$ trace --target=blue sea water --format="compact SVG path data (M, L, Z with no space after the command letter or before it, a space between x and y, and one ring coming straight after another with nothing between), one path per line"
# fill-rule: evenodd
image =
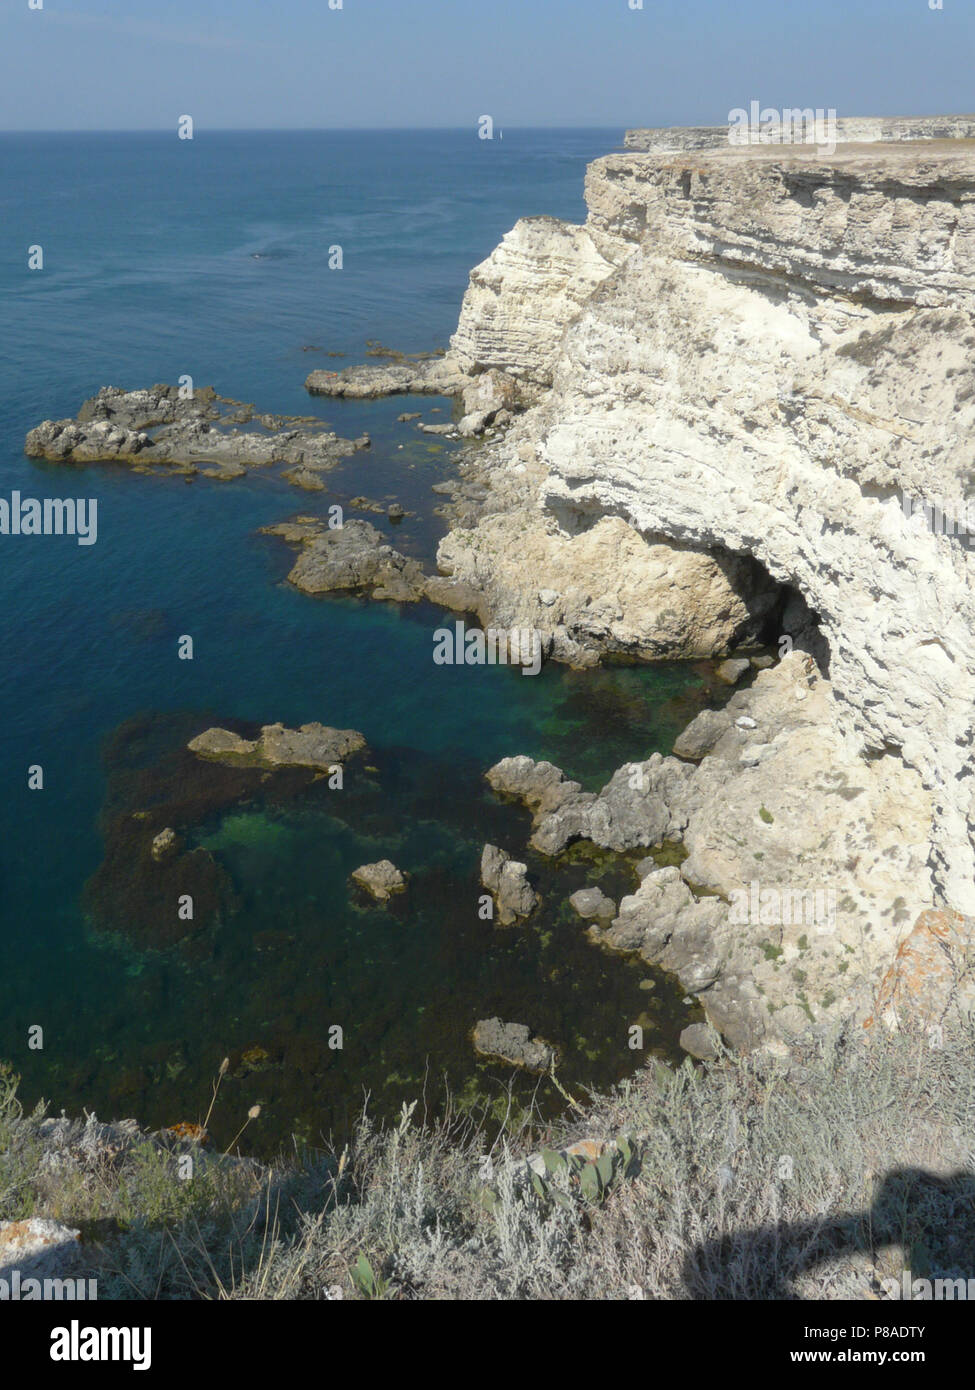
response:
M560 1045L566 1082L605 1084L633 1068L626 1027L642 1018L653 1046L671 1050L683 1013L665 979L641 991L650 972L594 949L557 900L524 929L499 933L476 919L477 863L485 829L521 853L527 833L522 813L493 804L481 773L504 754L546 755L591 786L622 760L665 748L704 696L700 670L676 666L577 673L555 666L530 680L502 668L439 668L430 659L437 612L305 597L285 584L292 552L258 528L360 494L397 497L418 515L397 530L397 544L429 559L441 531L430 486L449 474L450 450L395 420L406 409L451 411L450 401L321 402L302 390L309 369L362 361L370 339L410 352L446 346L470 271L520 216L544 213L580 221L585 164L619 145L622 131L512 131L490 143L469 132L278 133L45 135L0 137L0 495L97 497L98 544L83 548L67 537L0 537L0 783L4 790L0 870L0 1051L23 1075L24 1098L166 1123L199 1117L222 1056L234 1057L224 1125L232 1134L254 1100L266 1108L252 1147L343 1129L368 1091L374 1109L390 1114L426 1084L433 1105L445 1084L466 1098L502 1094L508 1073L474 1061L466 1035L476 1018L496 1014L528 1023ZM344 819L341 800L266 804L257 796L193 829L233 878L239 909L193 955L105 935L86 909L83 890L104 856L104 806L137 758L151 785L152 761L194 729L227 719L326 723L363 730L387 785L357 826ZM134 388L186 375L266 411L322 416L346 437L370 431L374 447L328 477L329 493L298 493L270 469L231 483L135 476L123 468L40 465L23 457L24 433L42 419L69 416L105 383ZM362 910L345 888L351 867L387 855L413 874L418 890L400 915ZM582 861L560 868L565 893L592 877ZM327 1028L344 1027L344 1050L326 1051ZM179 635L194 636L194 660L177 660ZM44 270L28 271L28 247L43 246ZM44 790L28 790L27 768L44 767ZM332 245L343 246L344 269L328 269ZM33 1026L43 1027L43 1051L27 1047Z

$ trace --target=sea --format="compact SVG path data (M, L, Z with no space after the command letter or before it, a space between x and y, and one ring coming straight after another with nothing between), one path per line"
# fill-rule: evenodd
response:
M400 502L411 515L397 524L367 515L399 548L432 564L444 524L435 511L457 447L396 420L404 410L447 422L453 402L428 398L345 403L307 395L307 372L361 363L379 345L409 353L447 347L470 272L522 215L582 220L585 165L620 146L623 130L504 130L491 142L468 131L209 132L0 136L0 496L97 498L98 542L82 547L70 536L0 535L0 1058L19 1075L22 1104L161 1127L203 1121L224 1059L228 1059L208 1126L215 1144L226 1148L255 1104L262 1108L240 1143L252 1153L342 1143L363 1112L386 1124L415 1102L424 1117L461 1114L495 1127L533 1115L548 1124L590 1089L605 1089L656 1058L676 1059L679 1030L699 1014L663 973L594 944L566 899L575 888L597 882L617 900L637 883L632 863L578 847L554 863L527 851L528 815L490 792L483 772L507 754L550 759L587 788L598 788L621 762L664 750L712 693L705 664L611 665L584 672L549 663L532 679L504 666L448 667L431 660L438 609L298 593L286 580L294 552L260 528L363 496ZM135 388L185 377L264 411L320 417L346 438L369 432L373 443L326 477L325 493L298 492L271 467L231 482L28 461L23 437L39 421L71 416L104 385ZM207 794L208 765L187 776L184 745L197 731L226 722L320 722L363 732L370 752L340 791L315 783L280 794L272 777L231 801ZM185 843L209 851L233 889L219 920L184 937L162 932L132 868L146 853L140 822L158 804L181 806ZM528 921L506 930L480 916L480 850L488 839L527 861L543 901ZM476 1056L469 1035L479 1018L521 1022L558 1049L556 1081ZM409 875L409 891L388 910L365 903L347 882L353 868L386 857ZM184 636L193 637L193 660L178 657Z

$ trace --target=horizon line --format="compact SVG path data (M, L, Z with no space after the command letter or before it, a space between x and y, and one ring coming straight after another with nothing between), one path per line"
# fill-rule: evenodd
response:
M239 126L222 127L201 126L194 122L194 130L212 134L238 134L375 133L476 132L477 125L400 126L379 125L333 126L271 126L261 127ZM153 134L167 135L175 133L176 126L159 127L119 127L6 129L0 130L0 136L57 134L62 135ZM626 130L640 128L624 123L585 125L554 123L538 125L512 123L497 128L522 131L543 130L574 130L587 131Z

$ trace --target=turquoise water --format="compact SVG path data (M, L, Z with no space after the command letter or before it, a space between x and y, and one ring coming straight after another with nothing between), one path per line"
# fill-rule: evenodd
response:
M447 475L451 452L395 422L400 411L450 402L337 403L309 399L301 385L311 367L362 360L369 339L412 352L447 344L470 269L522 214L581 218L584 164L618 145L622 131L506 131L504 142L479 142L468 132L221 134L183 143L163 135L0 137L0 292L3 304L0 495L98 497L99 541L89 548L63 537L0 537L4 661L0 670L0 773L5 791L0 866L0 1052L23 1073L25 1098L161 1123L200 1118L220 1058L232 1053L234 1069L213 1128L235 1132L241 1106L264 1104L251 1147L342 1130L368 1091L373 1110L388 1115L426 1083L432 1109L443 1094L497 1096L511 1074L474 1061L466 1036L475 1019L493 1014L528 1023L562 1047L565 1084L605 1083L633 1068L625 1028L644 1013L654 1045L671 1050L684 1010L665 980L641 991L648 972L590 946L561 899L587 879L585 864L560 867L529 927L495 932L476 919L477 863L485 837L522 851L526 818L485 794L482 771L507 753L547 756L592 786L622 760L666 747L705 696L701 671L678 666L576 673L551 665L535 680L501 668L437 668L430 658L438 611L304 597L283 583L293 553L258 527L359 495L396 497L419 515L396 529L398 546L430 558L441 530L430 485ZM260 785L232 804L209 808L194 831L232 880L236 911L193 945L151 942L142 926L108 934L84 891L103 859L112 814L141 810L188 736L211 723L315 720L362 730L372 751L361 791L279 798ZM370 431L375 446L326 478L328 493L302 494L268 471L231 483L132 476L124 469L33 464L22 455L24 433L41 419L70 415L103 384L136 387L184 375L265 410L319 415L347 436ZM346 875L361 861L387 856L412 873L411 895L391 915L365 910L347 896ZM107 889L123 922L131 886L123 874ZM45 270L27 272L27 246L44 246ZM195 660L176 660L177 637L193 634ZM27 790L28 765L44 766L44 790ZM343 1051L326 1049L329 1024L345 1028ZM345 269L328 271L330 245L343 245ZM26 1048L31 1025L44 1027L44 1051ZM604 865L607 887L632 883Z

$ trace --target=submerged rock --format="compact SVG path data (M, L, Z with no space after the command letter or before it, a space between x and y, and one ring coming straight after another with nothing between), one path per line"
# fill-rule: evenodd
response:
M163 862L177 853L180 847L180 841L174 829L167 827L158 833L152 840L151 849L152 858L157 862Z
M404 875L390 860L386 859L377 862L363 865L351 873L351 880L371 895L377 902L387 903L392 895L405 890L406 882Z
M481 1056L498 1058L513 1065L540 1073L548 1070L557 1055L554 1047L544 1039L533 1037L527 1025L503 1022L499 1017L477 1021L471 1038L475 1049Z

